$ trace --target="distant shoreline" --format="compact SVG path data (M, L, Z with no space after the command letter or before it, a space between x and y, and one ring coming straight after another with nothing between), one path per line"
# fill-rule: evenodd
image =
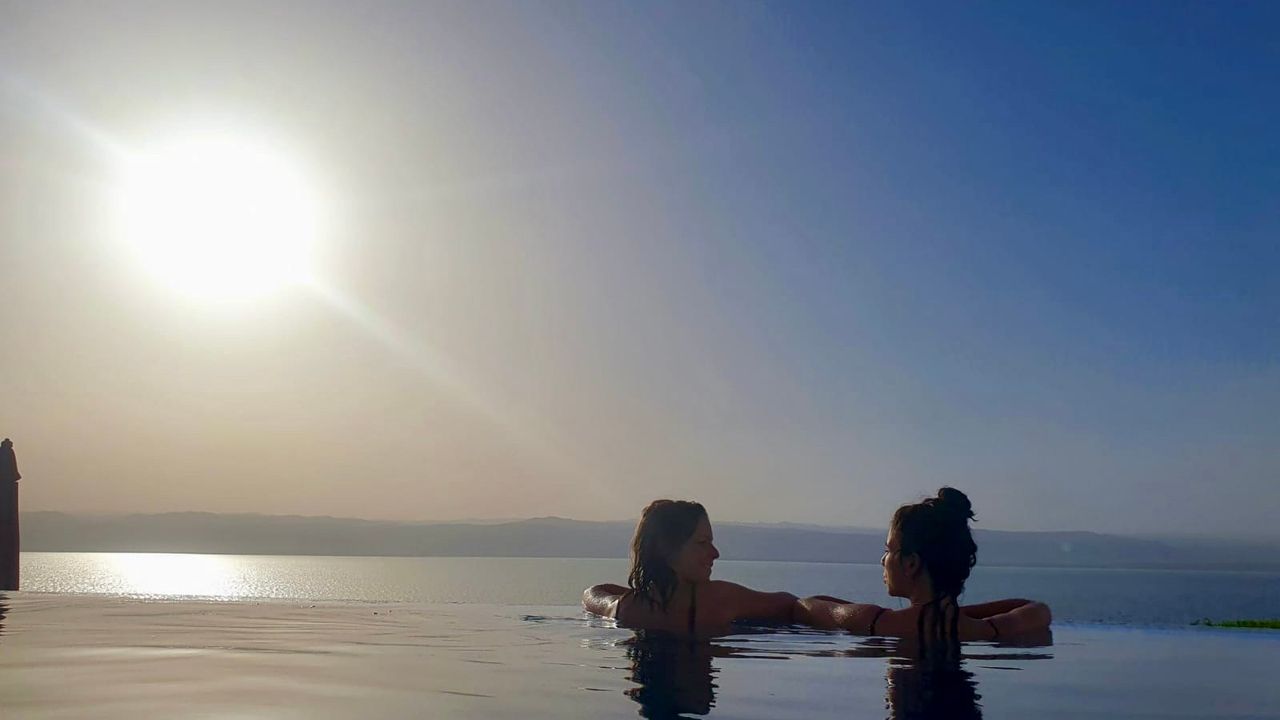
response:
M471 557L620 559L627 557L632 522L598 522L545 518L495 523L413 523L318 517L199 513L174 513L113 516L88 516L41 511L22 514L23 550L31 552L135 552L356 557ZM1182 539L1159 540L1084 532L1027 532L974 529L983 567L1240 572L1280 572L1280 543ZM724 523L717 526L717 542L725 560L874 565L883 550L883 531L802 526Z
M440 558L464 559L541 560L614 560L622 562L629 560L624 556L582 555L570 556L528 555L390 555L367 555L328 553L298 553L230 552L184 550L118 550L112 549L64 550L25 549L20 554L180 554L264 557L298 557L366 559L417 559ZM1187 572L1255 575L1280 575L1280 565L1232 567L1228 566L1118 566L1028 564L1020 565L981 562L975 572L982 569L1095 571L1130 572ZM842 565L878 567L877 563L830 560L782 560L722 557L719 562L812 564L817 565Z

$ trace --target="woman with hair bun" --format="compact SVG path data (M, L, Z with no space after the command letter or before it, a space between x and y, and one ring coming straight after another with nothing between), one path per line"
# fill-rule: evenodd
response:
M931 641L953 644L964 641L991 640L1047 629L1051 621L1050 609L1042 603L1018 598L962 607L958 600L976 560L977 547L968 524L974 516L968 496L953 488L943 486L933 498L901 506L893 516L882 561L883 578L890 595L910 600L910 606L897 611L871 604L850 603L823 597L810 597L797 602L796 620L817 628L844 629L860 635L877 635L920 639L922 648Z
M627 587L611 584L594 585L583 592L583 606L589 612L616 619L620 626L635 629L658 630L689 636L708 635L725 631L732 622L743 620L790 623L797 596L783 592L769 593L756 591L734 583L710 580L714 562L719 555L705 507L695 502L660 499L651 503L643 510L631 544L631 567Z

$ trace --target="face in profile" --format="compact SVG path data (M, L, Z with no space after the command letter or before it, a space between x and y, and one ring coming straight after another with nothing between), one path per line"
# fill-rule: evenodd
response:
M709 520L704 516L699 522L694 532L672 557L669 564L680 579L690 582L703 582L709 580L712 573L713 564L719 553L714 544L712 530Z
M913 564L907 561L901 553L901 542L894 530L890 530L886 540L886 549L881 562L883 570L883 579L890 596L897 597L909 597L913 583Z

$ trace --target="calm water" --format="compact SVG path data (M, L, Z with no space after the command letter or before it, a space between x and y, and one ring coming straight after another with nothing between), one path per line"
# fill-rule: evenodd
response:
M703 644L651 642L568 608L507 605L266 601L203 602L24 593L0 594L0 716L39 720L91 717L101 720L152 718L558 718L709 717L713 720L814 718L1065 718L1280 718L1280 685L1274 682L1280 635L1263 632L1072 625L1055 630L1054 637L1020 645L966 644L961 659L941 666L916 662L912 650L889 641L813 631L748 631Z
M7 718L384 718L673 717L752 718L1246 718L1280 720L1280 685L1272 680L1280 653L1280 633L1190 627L1192 618L1280 617L1280 575L1268 574L979 568L971 583L970 600L1013 595L1041 597L1053 605L1057 619L1053 634L1009 644L968 643L958 658L941 665L920 662L914 649L892 641L797 629L740 629L740 634L700 644L643 638L584 613L576 606L582 586L623 577L627 563L618 560L475 558L354 558L85 553L28 553L23 556L24 592L0 594L0 716ZM720 561L715 575L757 587L884 600L878 566Z
M577 605L581 589L596 582L623 582L627 567L625 560L493 558L379 558L91 553L23 553L23 590L38 592L114 594L141 597L263 598L337 601L494 604L499 605ZM1052 605L1057 623L1097 623L1148 626L1184 626L1197 619L1280 618L1280 574L1211 572L1003 568L978 567L969 583L966 602L1021 595L1044 600ZM720 561L714 576L762 589L783 589L800 594L834 594L852 599L893 604L884 594L878 565Z

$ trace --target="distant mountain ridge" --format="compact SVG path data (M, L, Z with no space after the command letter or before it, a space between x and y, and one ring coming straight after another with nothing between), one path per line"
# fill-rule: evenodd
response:
M415 523L323 517L199 513L195 512L107 516L84 516L53 512L29 512L22 515L24 551L167 552L280 555L522 557L626 557L634 522L593 522L551 517L492 523ZM1027 532L974 529L983 565L1114 568L1180 568L1238 570L1280 570L1280 543L1232 541L1159 540L1086 532ZM883 551L884 530L818 527L794 524L716 523L717 544L725 560L748 560L877 563Z

